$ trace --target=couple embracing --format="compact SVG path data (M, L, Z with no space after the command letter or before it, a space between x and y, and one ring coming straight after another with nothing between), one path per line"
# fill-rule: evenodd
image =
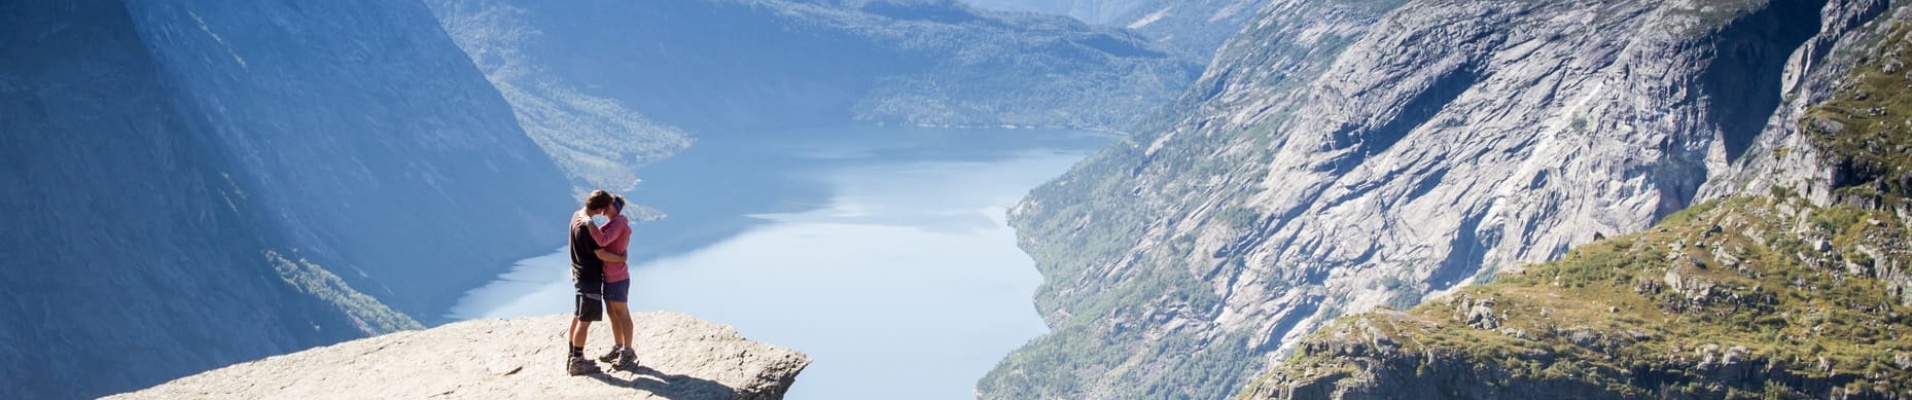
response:
M571 375L582 375L600 372L598 365L583 356L590 323L603 320L608 309L615 344L611 351L598 359L620 369L636 368L636 354L631 347L633 324L628 305L630 278L626 257L631 234L629 222L622 214L626 199L597 189L588 195L583 208L573 214L570 223L569 246L574 284L576 289L574 317L567 332L570 343L566 371Z

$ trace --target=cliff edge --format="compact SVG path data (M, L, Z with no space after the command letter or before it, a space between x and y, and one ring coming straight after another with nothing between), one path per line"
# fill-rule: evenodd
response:
M455 323L427 330L399 332L235 365L183 378L144 390L108 397L112 399L246 398L490 398L592 399L623 398L690 400L695 399L781 399L810 360L800 352L748 340L731 327L668 312L636 313L634 340L641 366L637 369L582 376L566 376L562 367L566 350L562 332L570 316L562 315L509 320L479 320ZM609 324L594 324L589 355L603 354L611 344Z

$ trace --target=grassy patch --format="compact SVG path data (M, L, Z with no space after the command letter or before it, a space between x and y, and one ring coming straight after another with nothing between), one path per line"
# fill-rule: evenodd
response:
M1757 198L1738 198L1704 204L1671 217L1650 231L1583 245L1560 261L1534 266L1490 284L1467 288L1404 313L1370 313L1342 319L1336 326L1365 325L1400 344L1397 352L1366 361L1308 346L1276 371L1274 381L1294 384L1318 369L1372 366L1389 358L1421 360L1453 358L1499 374L1492 385L1566 381L1623 396L1653 396L1674 392L1726 398L1823 398L1837 390L1862 397L1911 394L1912 311L1902 294L1912 282L1886 265L1908 265L1912 258L1905 225L1890 213L1845 206L1815 208L1798 201ZM1328 328L1308 339L1309 344L1347 340L1347 329ZM1480 303L1489 301L1494 326L1484 329L1475 317Z

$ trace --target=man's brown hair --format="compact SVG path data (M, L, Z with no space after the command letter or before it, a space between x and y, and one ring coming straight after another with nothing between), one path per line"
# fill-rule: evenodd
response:
M601 189L592 191L587 197L585 203L586 209L597 210L609 208L612 204L613 198L611 194Z

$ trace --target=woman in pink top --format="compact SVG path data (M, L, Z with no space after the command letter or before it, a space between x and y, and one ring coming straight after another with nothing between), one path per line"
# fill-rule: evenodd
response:
M613 196L612 209L608 216L610 221L589 231L592 238L604 251L615 254L615 257L604 258L604 274L603 297L613 330L615 345L609 353L598 359L603 362L611 363L618 368L636 367L636 356L630 345L632 338L634 326L628 307L628 296L630 287L629 270L626 259L631 232L628 219L621 213L626 204L623 196Z

